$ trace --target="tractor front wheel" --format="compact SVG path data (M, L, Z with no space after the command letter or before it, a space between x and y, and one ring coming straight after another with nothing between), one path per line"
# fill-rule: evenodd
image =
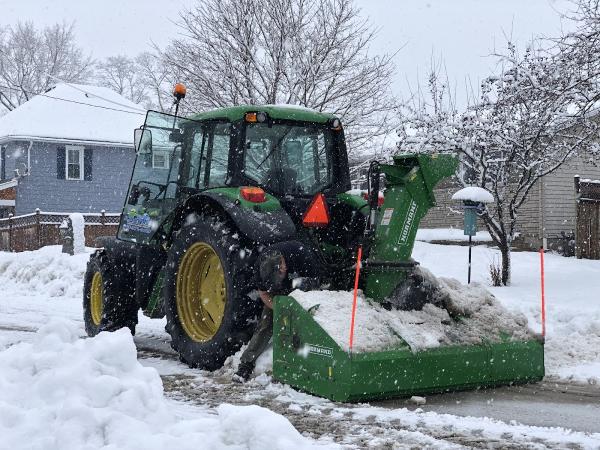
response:
M251 289L249 263L250 251L242 248L239 239L234 238L231 230L222 222L213 218L202 219L182 229L175 240L169 252L164 289L167 323L167 330L171 336L171 345L188 365L208 370L216 370L222 366L226 358L234 353L249 339L253 319L256 315L260 305L246 296Z
M118 266L111 265L106 256L100 252L95 254L90 257L84 279L83 311L85 328L88 336L93 337L101 331L113 331L120 328L128 327L134 335L137 322L137 305L133 296L133 287L125 275L117 273Z

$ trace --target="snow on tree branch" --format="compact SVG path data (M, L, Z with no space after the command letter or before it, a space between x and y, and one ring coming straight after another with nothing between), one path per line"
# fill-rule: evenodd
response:
M84 55L82 50L75 44L75 36L72 25L64 24L56 24L37 31L32 22L19 22L13 27L0 29L0 105L9 111L14 109L35 95L46 91L55 85L57 79L73 83L84 82L90 77L91 57Z
M346 126L347 139L352 150L371 145L378 136L382 136L394 129L396 103L389 89L394 69L391 55L371 56L369 52L374 36L374 31L367 22L359 17L359 11L350 0L277 0L270 2L255 2L248 0L208 0L181 14L179 24L183 36L173 42L160 54L166 65L179 71L183 81L194 95L185 100L193 110L203 110L240 104L293 104L338 114Z
M500 75L490 76L481 82L479 97L463 111L458 111L447 99L447 86L440 81L437 72L431 72L428 99L421 99L402 109L399 147L402 151L455 153L462 162L456 179L462 186L477 186L493 192L495 202L486 207L482 217L495 243L499 246L503 256L503 282L508 284L510 277L510 245L516 234L519 214L533 188L541 178L553 172L573 156L598 154L598 92L596 63L600 69L600 49L592 58L586 41L574 35L569 35L545 48L535 48L533 43L521 56L510 42L506 54L497 56L502 69ZM585 61L589 70L583 70L581 64Z

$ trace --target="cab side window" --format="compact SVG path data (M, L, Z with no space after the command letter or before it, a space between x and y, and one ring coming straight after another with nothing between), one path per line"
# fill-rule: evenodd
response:
M192 188L196 188L200 185L201 187L203 183L202 175L206 165L206 152L208 140L208 134L206 128L202 127L195 132L192 139L192 146L190 154L189 166L187 170L185 186Z
M231 137L231 123L217 123L210 129L209 136L207 154L207 158L204 186L208 188L222 186L226 185L228 170L228 165Z

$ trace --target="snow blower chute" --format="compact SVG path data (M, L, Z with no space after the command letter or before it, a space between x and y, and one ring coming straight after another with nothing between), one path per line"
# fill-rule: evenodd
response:
M370 193L371 215L365 241L365 256L362 266L364 295L356 315L363 318L363 326L356 333L362 333L362 345L350 350L347 341L350 332L348 312L352 301L352 293L314 291L306 292L295 291L291 295L275 297L273 378L301 390L337 401L358 401L536 381L544 377L543 341L528 330L523 320L497 307L495 299L480 286L467 290L453 280L437 280L410 258L420 220L435 203L433 189L439 181L453 174L457 165L456 159L448 155L400 155L389 165L372 164ZM382 206L376 207L379 173L385 174L385 198Z

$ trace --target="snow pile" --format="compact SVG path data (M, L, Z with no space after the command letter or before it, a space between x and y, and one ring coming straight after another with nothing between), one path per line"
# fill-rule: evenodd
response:
M568 258L547 252L545 256L546 321L545 365L548 376L597 384L600 380L600 303L598 293L600 289L600 261ZM511 285L506 287L487 287L508 310L526 315L530 325L537 331L541 331L540 278L540 258L538 252L515 252L511 255L512 271ZM412 256L438 276L451 277L466 280L466 254L464 248L457 246L445 246L416 242ZM489 285L488 265L501 259L498 249L478 246L473 248L473 280Z
M139 364L134 343L128 331L123 330L113 333L102 333L93 339L79 340L79 328L72 322L54 319L39 330L33 342L16 344L0 353L0 432L3 448L23 448L24 443L31 449L135 448L154 449L174 448L183 449L196 449L200 447L208 449L269 449L311 448L313 443L300 435L284 417L258 406L235 406L223 404L212 410L197 410L188 417L173 412L163 394L162 382L156 370Z
M16 253L0 252L0 285L5 293L12 292L28 296L34 296L41 295L51 297L59 297L63 296L81 298L83 278L89 256L88 252L72 256L61 252L61 246L48 246L35 251Z
M290 294L303 308L307 310L314 306L319 305L318 309L314 312L314 319L338 344L342 349L349 350L350 325L353 296L353 292L341 291L307 291L295 290ZM372 351L402 345L403 341L389 328L388 323L390 319L389 313L376 303L370 303L360 292L357 301L353 347L353 351Z
M451 196L452 200L477 202L484 203L492 203L494 199L493 195L488 191L480 187L473 186L469 187L466 187L458 191Z
M394 309L388 311L377 303L364 298L362 293L358 296L353 349L358 352L383 350L407 343L413 352L446 345L468 345L481 344L483 340L491 342L500 342L502 333L508 335L511 340L524 340L534 338L534 334L527 328L527 320L523 314L514 314L505 309L485 288L477 284L466 286L453 279L442 278L437 281L428 270L420 269L420 273L437 288L435 294L439 300L425 305L422 310L403 311ZM318 308L314 314L315 321L346 351L349 347L349 327L353 293L344 291L315 291L305 292L297 290L291 294L306 310L318 304ZM460 320L452 319L459 316Z
M460 320L454 323L452 332L457 334L449 342L474 343L480 343L484 338L493 341L497 341L499 336L503 333L509 334L513 340L526 340L535 338L535 334L529 329L527 318L522 314L508 311L494 296L481 285L477 283L467 286L452 278L438 278L441 289L449 296L449 301L446 306L452 314L469 318L465 320Z
M252 375L253 378L261 377L268 377L272 374L273 366L273 348L271 343L267 348L258 358ZM239 366L243 352L247 349L247 344L245 344L233 355L227 358L223 366L220 370L220 372L223 376L232 377L237 370Z
M69 215L71 221L73 229L73 244L74 254L85 253L85 237L84 233L85 229L85 221L83 215L80 213L73 213Z

